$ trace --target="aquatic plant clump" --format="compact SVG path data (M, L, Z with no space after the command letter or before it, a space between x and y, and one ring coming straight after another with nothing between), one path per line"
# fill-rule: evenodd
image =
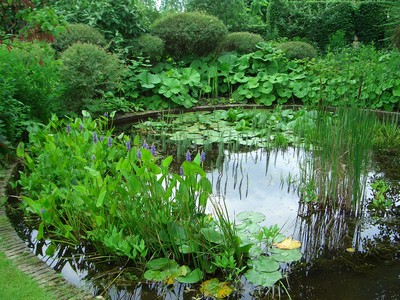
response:
M187 158L181 165L181 175L171 171L172 155L161 160L155 145L125 134L115 135L112 129L106 129L110 117L104 116L94 120L84 111L84 118L61 120L54 116L48 126L30 137L29 150L22 144L18 145L17 153L23 163L24 169L17 184L21 187L21 204L27 213L40 216L37 239L50 239L52 243L45 253L50 255L57 250L57 244L79 245L86 242L93 246L98 254L127 259L136 266L147 270L144 274L145 279L170 283L175 281L193 283L200 281L208 274L220 274L232 280L242 275L256 285L271 287L281 278L283 270L277 262L287 263L301 258L300 250L286 249L281 250L278 243L284 240L277 227L268 227L259 225L265 219L261 214L249 213L238 217L238 222L231 221L223 205L210 200L212 186L201 166L206 158L204 151L198 154L187 152ZM214 214L207 214L206 209L211 204ZM256 272L264 279L254 281ZM285 255L282 261L282 250Z

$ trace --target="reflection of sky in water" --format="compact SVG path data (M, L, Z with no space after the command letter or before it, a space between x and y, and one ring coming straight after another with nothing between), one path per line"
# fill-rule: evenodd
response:
M278 224L286 233L290 234L296 218L299 198L296 192L293 188L288 191L288 178L297 179L299 174L298 165L298 154L296 150L291 149L280 151L267 152L261 149L246 153L233 153L225 152L225 158L221 170L215 170L207 175L213 184L213 189L216 199L221 199L225 198L227 209L231 217L243 211L256 211L265 214L266 220L263 225L271 225Z

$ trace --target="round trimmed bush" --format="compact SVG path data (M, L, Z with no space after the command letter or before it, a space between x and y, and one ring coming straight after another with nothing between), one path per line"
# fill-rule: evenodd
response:
M392 40L394 46L400 50L400 25L398 26L397 26L394 32L394 34Z
M215 50L219 42L224 38L228 31L223 22L216 17L197 12L187 12L183 13L177 13L169 14L155 21L151 27L151 32L165 41L165 52L175 58L181 58L189 55L202 56L206 56Z
M107 42L105 38L99 30L85 24L69 24L67 32L61 34L55 39L54 46L56 50L61 52L65 51L68 47L77 42L94 44L103 47L107 47Z
M317 52L315 48L310 44L305 42L299 41L288 41L290 42L285 42L278 45L277 44L277 48L282 50L286 55L289 59L298 59L313 58L317 56Z
M247 32L234 32L229 34L228 34L220 44L219 47L219 52L232 52L234 51L240 54L244 54L256 51L257 50L256 45L261 42L264 42L264 39L258 34Z
M160 59L163 55L165 46L165 44L163 40L157 36L156 36L149 34L144 34L139 37L136 42L136 54L142 55L147 57L152 61L156 61Z
M96 45L85 43L76 43L71 46L62 54L61 59L63 64L61 72L61 76L66 87L64 93L64 97L65 105L72 111L79 111L85 105L86 101L100 97L105 92L116 87L123 69L118 57L105 51L104 49Z

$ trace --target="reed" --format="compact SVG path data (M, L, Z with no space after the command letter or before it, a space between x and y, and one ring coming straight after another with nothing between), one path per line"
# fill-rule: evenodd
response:
M300 164L301 174L301 187L303 192L306 188L309 194L311 184L318 203L324 207L343 208L347 211L356 212L360 207L366 183L367 171L372 144L376 118L371 112L355 108L339 107L334 114L327 109L323 107L318 110L315 126L305 134L305 148L309 150Z

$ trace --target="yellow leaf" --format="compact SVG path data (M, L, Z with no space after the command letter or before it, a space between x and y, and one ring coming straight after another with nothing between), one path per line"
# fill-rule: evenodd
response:
M222 286L221 285L217 292L217 297L220 298L224 298L228 296L232 293L232 289L227 285L226 284L225 282Z
M170 285L174 283L174 278L175 277L171 276L169 277L165 280L165 284L167 285Z
M288 250L297 249L301 247L301 242L293 239L291 238L286 238L285 240L279 243L276 243L272 245L280 249Z
M355 251L355 249L351 247L350 248L346 248L346 251L350 253L354 253Z

